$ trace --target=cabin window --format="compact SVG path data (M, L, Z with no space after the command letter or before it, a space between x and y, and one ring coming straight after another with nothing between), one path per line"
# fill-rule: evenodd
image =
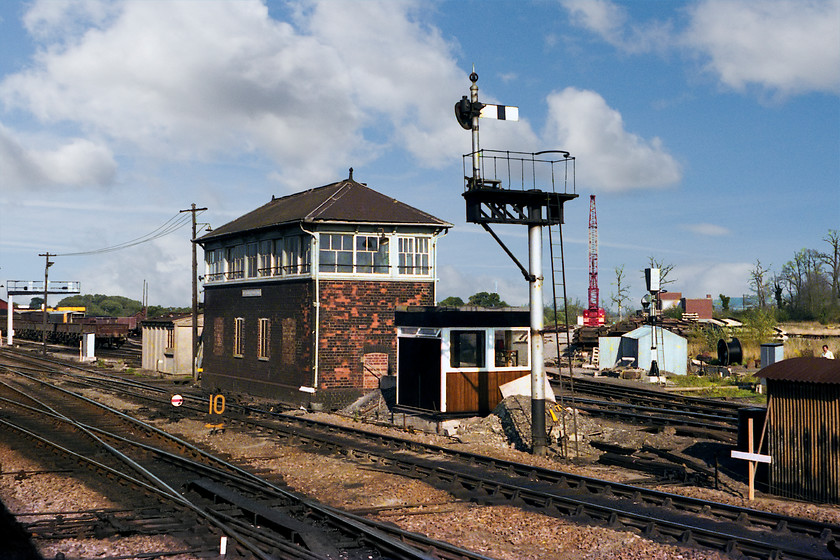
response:
M227 266L227 279L240 279L244 277L245 255L245 245L236 245L238 246L228 247L226 256Z
M412 275L428 275L430 272L430 239L427 237L399 237L399 274Z
M258 260L259 258L258 267L258 276L269 276L272 274L273 240L265 240L260 242Z
M291 236L284 239L283 266L283 274L302 274L309 271L310 249L309 244L306 239L300 236Z
M239 317L235 318L234 327L234 346L233 351L234 357L244 357L244 342L243 338L244 324L244 318Z
M270 356L269 352L270 346L270 320L267 318L260 318L258 321L258 359L263 360L268 360Z
M495 367L526 367L529 365L528 356L529 347L528 332L524 330L504 329L495 329L494 334Z
M321 272L341 272L348 273L353 272L353 235L349 234L320 234L321 246L319 254Z
M245 266L245 276L249 278L257 277L257 265L258 247L257 243L250 243L246 245Z
M208 282L220 281L224 280L224 253L222 249L215 249L206 252L206 261L207 265L206 274L206 278Z
M450 365L454 368L468 368L470 367L481 368L485 367L485 335L484 331L451 331L450 338Z
M387 238L374 235L356 235L356 272L361 273L372 273L385 274L389 272L389 244Z

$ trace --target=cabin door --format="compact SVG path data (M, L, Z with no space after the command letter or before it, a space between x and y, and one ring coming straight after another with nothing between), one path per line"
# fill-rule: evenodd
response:
M397 404L430 410L441 411L441 372L440 368L441 358L441 340L437 338L415 338L401 337L397 339L399 345L398 356L398 387Z

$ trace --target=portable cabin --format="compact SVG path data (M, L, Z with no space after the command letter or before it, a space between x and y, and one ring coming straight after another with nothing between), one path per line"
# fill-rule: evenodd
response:
M801 357L781 360L759 370L755 375L766 380L768 398L766 436L766 449L771 458L769 469L769 491L774 494L806 501L840 504L840 410L840 361L813 357Z
M655 353L657 364L660 371L684 376L687 372L687 343L686 339L670 331L658 326L654 328L650 325L643 325L619 337L599 337L599 370L608 369L620 366L627 366L649 371ZM651 338L654 331L656 335L655 341Z
M530 311L518 309L464 309L433 307L398 310L395 317L398 339L397 390L397 404L428 410L451 413L488 413L503 399L498 387L530 373Z
M288 403L337 409L377 386L382 376L394 373L396 356L395 307L433 304L435 300L437 240L453 225L354 181L351 168L349 179L272 200L264 205L195 240L204 248L207 270L204 278L205 322L202 385L208 388L243 393Z
M141 322L142 343L141 358L141 368L148 370L173 375L192 375L192 315L184 314L145 320ZM203 329L203 314L198 314L198 332L200 337Z

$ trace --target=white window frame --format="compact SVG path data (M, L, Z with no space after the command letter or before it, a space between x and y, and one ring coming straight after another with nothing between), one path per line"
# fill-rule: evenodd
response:
M271 276L273 273L273 249L274 241L269 239L260 241L259 245L258 260L258 276L262 277Z
M377 234L355 234L354 239L354 272L358 274L372 274L381 275L390 273L390 244L388 238ZM382 260L384 256L384 264Z
M354 257L355 237L353 233L327 232L322 232L319 237L320 244L319 253L319 273L352 274L354 271ZM349 254L349 263L346 262ZM334 258L328 258L331 254Z
M260 360L270 360L270 341L271 323L269 318L258 318L258 335L257 358Z
M245 271L245 244L239 244L237 245L226 247L226 278L229 280L244 279Z
M247 278L256 278L258 275L258 244L255 242L245 244L245 255L244 259L245 269L244 276Z
M237 358L244 358L244 317L236 317L234 320L234 329L233 352L233 356Z
M400 276L422 276L426 277L432 275L432 241L431 237L425 236L406 236L402 235L398 237L398 264L397 271Z

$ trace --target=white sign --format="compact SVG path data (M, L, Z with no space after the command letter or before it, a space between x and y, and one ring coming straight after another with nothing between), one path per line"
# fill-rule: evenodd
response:
M183 398L180 394L176 394L171 397L171 404L176 407L182 406L183 402Z
M740 459L757 462L766 463L771 463L771 456L733 450L731 453L732 458Z

